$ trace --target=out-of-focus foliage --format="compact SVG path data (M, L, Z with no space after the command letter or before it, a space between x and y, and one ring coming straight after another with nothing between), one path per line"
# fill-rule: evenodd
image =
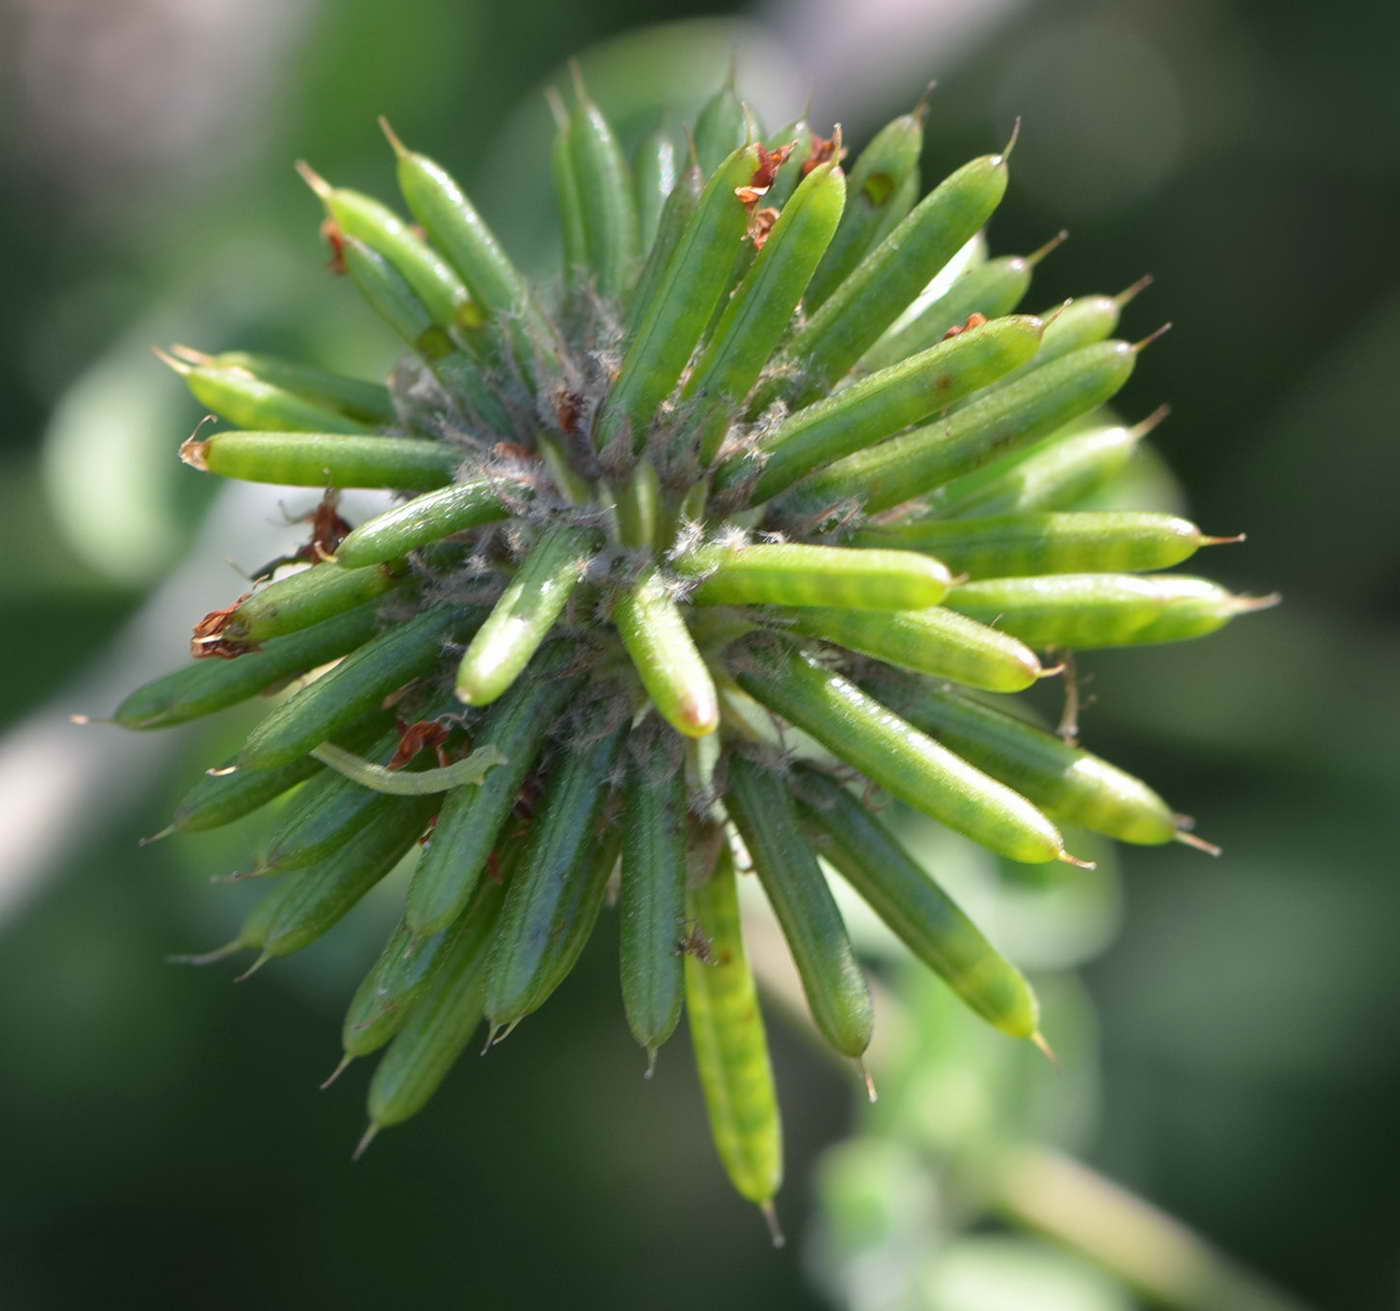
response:
M675 1307L852 1305L851 1233L888 1242L928 1307L1120 1309L1127 1295L1078 1257L986 1231L937 1249L960 1160L1017 1114L1321 1309L1368 1311L1394 1294L1397 1199L1387 1153L1400 1086L1400 990L1394 965L1398 564L1393 502L1400 452L1387 423L1400 330L1400 284L1386 255L1397 214L1397 13L1375 5L1034 3L984 11L978 41L952 41L966 6L771 4L741 25L693 5L699 25L647 31L658 10L633 0L278 4L12 1L0 21L8 205L0 377L8 413L0 455L0 598L8 641L0 658L0 764L10 856L0 853L0 1132L6 1307L79 1307L111 1296L113 1271L164 1304L194 1307L555 1303ZM383 191L391 166L372 119L386 111L410 140L460 171L519 253L543 260L543 86L581 48L596 96L640 132L669 100L688 113L718 79L734 46L774 121L801 104L863 106L845 132L857 145L938 76L935 172L1001 141L1015 113L1026 118L1012 190L992 232L997 251L1031 250L1063 224L1074 236L1038 275L1038 297L1158 276L1134 313L1177 329L1144 357L1131 394L1142 410L1172 402L1159 445L1206 529L1251 536L1210 563L1238 591L1284 591L1285 608L1198 645L1093 658L1085 740L1149 778L1228 852L1218 864L1187 850L1127 852L1122 883L1010 891L998 941L1026 963L1056 973L1098 956L1047 1021L1065 1067L1004 1073L998 1041L893 970L886 981L937 1050L897 1049L866 1136L813 1164L853 1123L848 1087L794 1028L772 1025L788 1127L789 1181L780 1204L812 1267L774 1256L714 1165L687 1061L666 1058L649 1086L616 1009L587 995L617 988L607 933L557 1003L479 1065L466 1063L430 1113L348 1166L362 1114L355 1071L324 1097L314 1088L337 1054L324 1040L391 893L320 950L232 989L226 973L174 974L161 957L226 937L239 892L204 885L247 859L248 834L137 850L136 838L163 825L181 780L236 739L237 724L141 758L62 721L158 663L178 664L195 604L168 583L136 639L126 622L182 553L204 550L252 565L274 551L223 539L173 450L201 413L145 351L151 340L286 350L347 368L378 369L393 344L322 270L316 208L288 167L300 155L338 182ZM900 58L851 58L857 9ZM946 1058L984 1044L971 1076ZM818 1194L829 1206L822 1228L807 1225ZM270 499L268 541L286 539Z

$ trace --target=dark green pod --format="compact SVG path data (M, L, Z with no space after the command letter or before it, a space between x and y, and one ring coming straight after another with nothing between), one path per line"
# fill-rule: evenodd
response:
M1144 783L1097 756L1023 720L951 691L911 681L880 680L877 691L882 701L922 731L1031 800L1053 817L1129 843L1158 844L1174 840L1179 828L1174 814L1164 801Z
M190 438L179 448L182 461L200 471L248 481L292 486L427 491L450 483L463 455L459 449L437 441L413 438L309 433L227 431L204 439Z
M211 357L176 346L173 353L194 363L207 363L218 368L243 370L261 381L297 394L316 404L330 408L371 426L381 426L395 422L397 416L389 390L383 384L337 374L309 365L260 352L234 351L221 352Z
M238 704L285 681L342 656L372 639L378 628L378 603L371 602L301 632L270 640L260 650L232 659L206 659L188 665L145 685L129 695L114 712L113 721L126 728L144 730L174 726Z
M785 785L771 769L739 756L730 761L726 809L738 829L780 923L798 969L811 1013L819 1030L838 1051L858 1061L868 1045L873 1031L873 1010L866 981L857 962L839 912L815 857L799 831L794 805Z
M445 327L436 321L428 308L398 270L375 249L353 236L346 236L341 243L345 265L355 286L370 306L399 337L425 360L432 362L447 356L457 349L453 337Z
M708 177L736 150L744 146L749 140L744 106L738 96L735 84L735 71L732 66L725 84L702 106L695 123L694 134L695 150L703 173Z
M346 569L333 564L320 564L264 586L237 607L218 635L237 642L256 643L304 629L381 596L405 582L402 565L381 565L360 569Z
M657 768L665 758L659 733L643 738L643 750L629 758L623 822L622 855L620 972L624 1011L632 1035L651 1057L669 1039L679 1020L684 997L684 973L680 945L684 936L686 877L687 800L684 770L677 768L658 778Z
M481 610L438 605L377 636L317 680L278 705L253 731L239 755L240 768L269 768L292 761L377 708L389 693L430 671L441 659L445 642L453 636L461 637L481 622Z
M610 124L597 105L589 98L575 69L577 105L570 122L569 144L588 261L599 292L606 297L617 297L631 281L639 255L638 215L629 168Z
M355 570L394 560L455 533L507 518L511 512L500 496L505 487L499 480L480 479L441 488L413 498L365 522L348 534L336 549L336 562L345 569ZM511 497L530 495L526 486L508 486Z
M1033 991L1023 975L992 946L962 910L917 863L889 831L844 788L824 774L803 767L796 778L807 828L816 834L817 851L844 876L916 957L940 975L963 1001L991 1024L1015 1037L1029 1038L1038 1032L1039 1007Z
M669 272L670 262L698 207L704 188L704 176L698 165L692 164L684 169L662 208L655 237L650 246L640 274L629 298L628 325L629 333L636 331L643 307L652 307L661 280Z
M452 922L467 903L519 795L520 789L558 715L581 687L581 680L564 672L567 660L561 647L543 654L538 675L520 681L494 705L472 737L474 747L496 746L506 758L506 763L489 772L481 784L463 787L447 794L431 841L415 873L407 896L406 919L417 935L436 933Z
M650 251L656 238L662 213L679 176L680 166L679 154L670 136L660 130L647 135L638 148L632 172L635 187L640 251Z

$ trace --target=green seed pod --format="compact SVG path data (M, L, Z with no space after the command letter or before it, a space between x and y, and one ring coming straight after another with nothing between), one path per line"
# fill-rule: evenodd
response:
M405 998L407 1016L376 1069L368 1093L369 1129L359 1151L380 1128L402 1123L422 1109L434 1094L481 1024L486 962L491 935L497 923L505 892L502 885L489 880L481 887L424 984L419 984L417 999Z
M334 668L278 705L253 731L239 755L239 768L262 769L289 763L378 708L385 697L432 668L441 657L444 642L454 635L461 637L481 622L481 610L439 606L422 612L408 622L388 630L361 646Z
M346 236L340 246L347 271L356 287L376 314L423 359L431 363L452 354L457 348L446 328L434 320L430 311L408 282L389 261L367 244L354 237Z
M922 288L985 223L1004 195L1007 177L1005 154L977 158L945 179L840 285L790 342L787 355L801 367L801 382L784 386L780 392L794 403L804 403L827 392L863 356Z
M480 627L461 660L456 679L457 697L468 705L490 704L511 686L547 636L580 579L594 537L589 530L561 522L548 529L533 546L494 608Z
M555 775L548 779L543 810L532 823L527 848L509 889L492 951L484 1011L494 1031L514 1024L542 1004L552 987L550 979L559 965L558 940L568 936L571 925L586 905L578 890L591 881L592 866L598 864L597 824L609 787L608 776L621 745L623 732L614 728L568 755Z
M264 586L239 604L220 630L219 639L255 643L309 627L380 596L404 584L402 564L377 565L362 569L348 569L321 563Z
M341 435L332 433L300 433L231 431L218 433L206 439L188 438L179 451L185 464L200 471L248 481L310 487L375 488L409 491L429 491L450 482L462 455L455 447L429 440L394 437Z
M639 255L638 215L630 171L610 124L595 103L587 95L577 65L573 65L577 104L570 121L569 148L573 164L588 263L600 294L615 297L631 282Z
M820 605L873 610L906 610L937 605L948 592L952 576L936 561L908 551L876 551L802 545L753 545L704 547L674 562L679 575L702 579L689 600L699 606L770 604L788 606Z
M701 168L707 177L714 173L733 151L746 145L750 140L745 109L737 94L735 83L735 67L731 64L729 75L725 83L702 108L696 120L694 131L695 148Z
M678 732L695 739L713 732L719 725L719 708L713 680L678 607L661 575L653 569L619 599L614 615L618 635L657 710Z
M439 797L405 799L381 812L357 837L299 875L279 909L263 944L263 956L282 957L302 949L331 929L408 852L430 822Z
M481 311L472 302L465 285L447 263L428 246L426 242L385 205L367 195L344 188L333 188L304 162L297 163L298 171L320 200L343 237L358 240L376 252L400 274L426 308L435 323L449 331L478 328L484 320Z
M777 610L773 616L779 628L808 637L819 638L889 663L989 691L1016 692L1031 686L1044 672L1033 650L1014 638L942 607L917 610L870 611L812 607Z
M803 504L820 505L856 498L871 514L904 503L1015 448L1026 447L1103 404L1125 384L1133 369L1137 353L1131 345L1114 341L1086 347L1013 383L992 388L949 416L845 459L812 478L799 491Z
M601 447L626 432L635 446L660 403L671 393L729 282L747 225L748 213L734 192L748 183L758 165L757 147L747 145L727 158L706 184L696 209L674 250L664 273L657 278L647 300L636 298L633 336L614 385L598 421L595 441Z
M365 425L333 409L317 404L281 387L260 380L244 370L207 364L193 365L157 349L156 355L183 378L192 395L203 405L238 427L279 431L302 431L340 433L365 433Z
M796 651L779 654L764 666L735 674L740 687L769 709L805 732L901 800L1002 855L1024 863L1042 863L1066 858L1062 840L1054 825L1030 802L930 739L848 681Z
M753 976L744 951L733 861L724 849L710 879L687 895L688 913L707 949L704 957L687 953L684 963L687 1013L697 1066L716 1148L731 1182L741 1196L761 1207L774 1225L772 1202L782 1179L782 1135L772 1069Z
M802 816L815 834L818 853L840 871L883 920L923 963L932 968L973 1011L1011 1036L1025 1038L1038 1035L1039 1006L1024 976L989 943L968 917L908 853L894 836L844 788L819 771L803 768L797 774Z
M663 777L657 777L639 752L629 757L622 850L620 967L624 1011L631 1032L653 1063L657 1049L669 1039L679 1020L684 997L684 977L681 948L684 932L687 867L686 854L687 801L684 771L678 769Z
M1028 292L1035 266L1064 240L1068 234L1062 233L1030 256L1012 256L989 260L965 271L948 288L907 323L897 325L883 336L861 361L863 367L871 370L887 367L943 339L951 330L962 327L976 313L990 320L1012 313Z
M1129 843L1159 844L1175 839L1179 825L1168 805L1144 783L1096 756L1020 719L947 690L916 683L881 679L876 690L882 701L925 733L1028 798L1053 817Z
M999 579L967 584L950 593L945 604L969 617L996 626L1034 646L1086 649L1186 640L1216 631L1236 615L1273 604L1277 598L1239 597L1206 580L1176 575L1144 577L1106 573L1084 573L1035 578Z
M128 696L114 712L113 721L125 728L143 730L170 727L228 708L354 650L372 637L377 630L377 603L370 603L295 634L271 640L259 650L231 660L204 660L184 667L145 685Z
M335 560L345 570L355 571L399 559L409 552L459 532L507 518L511 514L501 495L507 489L499 480L479 479L448 486L415 498L370 519L348 534L336 549ZM526 486L508 485L510 497L528 497Z
M1113 512L1046 513L980 517L966 520L922 520L885 529L868 529L852 535L850 545L927 551L952 569L973 579L1097 571L1134 571L1166 568L1188 559L1199 547L1228 540L1204 536L1192 522L1165 513Z
M241 370L263 383L294 393L315 404L338 412L373 427L392 424L397 417L389 389L381 384L336 374L308 365L264 353L229 351L210 356L186 346L175 345L170 353L188 364L222 370ZM256 428L268 425L252 424Z
M838 230L809 285L804 302L809 313L814 313L875 245L889 205L910 176L916 177L923 144L923 126L927 113L927 100L921 101L912 112L896 118L873 137L850 171L850 199Z
M679 154L674 143L666 133L658 130L649 134L639 145L633 168L633 175L636 197L640 250L649 252L656 238L662 212L679 176L680 168Z
M648 253L640 275L629 299L628 332L635 332L644 306L648 311L655 303L661 281L667 274L674 254L698 208L704 188L704 176L697 164L691 163L682 173L668 197L660 215L656 236L648 248Z
M556 132L551 148L551 172L561 219L565 282L570 291L576 289L587 268L588 256L578 184L571 147L572 125L562 98L554 88L546 88L546 96L556 124Z
M1168 412L1164 406L1142 423L1129 428L1118 424L1061 430L1029 448L1020 448L934 490L927 499L930 515L942 518L956 514L961 517L1068 509L1110 482L1127 468L1143 436L1156 427Z
M763 367L787 331L811 274L839 221L846 192L844 176L834 163L814 168L785 206L751 268L727 303L705 350L686 383L681 397L695 407L693 419L701 464L712 463L730 420L756 382Z
M613 827L589 852L578 877L567 880L555 918L553 933L536 987L536 1010L570 974L591 937L610 883L617 871L622 833Z
M808 406L774 429L750 455L736 456L718 469L715 484L722 489L752 480L749 502L756 505L782 492L809 473L876 444L991 383L1034 355L1043 329L1042 321L1030 316L1013 316L991 321L848 386L827 399Z
M814 1022L836 1050L858 1061L868 1046L873 1030L873 1012L869 992L834 900L812 852L801 835L793 803L786 787L772 770L739 756L731 762L725 805L746 846L793 955Z
M423 936L443 930L461 913L488 861L529 772L533 768L551 725L580 687L581 680L564 672L567 661L562 648L549 648L540 655L538 676L519 681L494 705L472 737L477 747L495 746L506 758L506 763L490 772L481 784L453 790L444 801L432 841L419 864L407 895L406 920L416 934Z

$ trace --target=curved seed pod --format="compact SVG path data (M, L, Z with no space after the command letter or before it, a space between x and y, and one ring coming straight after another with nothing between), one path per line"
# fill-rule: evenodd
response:
M806 545L753 545L704 547L674 562L676 573L702 580L688 598L698 606L770 604L792 606L817 605L873 610L903 610L936 606L951 586L951 575L936 561L913 552L864 550Z
M757 146L745 146L728 157L710 179L685 230L673 250L665 271L652 284L645 302L640 294L635 301L634 332L611 392L599 418L594 440L600 447L626 432L636 446L660 403L671 393L710 319L738 259L749 213L734 192L748 183L758 165Z
M359 569L341 568L334 564L318 564L269 584L238 605L217 636L237 642L257 642L304 629L389 592L405 583L402 562Z
M850 171L849 202L838 229L807 289L805 303L809 313L814 313L875 245L881 228L885 223L889 206L911 175L917 181L919 159L923 146L923 126L928 107L925 99L910 113L898 117L879 131L863 150Z
M252 812L323 770L322 763L309 755L285 765L265 770L236 769L237 759L226 760L221 768L205 774L185 793L177 805L170 827L174 831L208 831L232 822ZM391 721L386 715L375 715L339 734L342 746L356 752L367 749L384 731Z
M237 427L278 431L300 431L342 433L364 433L369 430L363 423L260 379L241 369L222 367L211 364L194 365L157 350L158 357L182 376L192 395L203 405Z
M390 628L349 655L337 666L277 706L253 731L239 754L239 768L270 768L300 757L377 708L388 694L427 672L440 660L445 642L453 635L461 636L482 621L480 609L439 606L422 612L406 623Z
M453 790L445 799L431 843L419 864L407 894L406 919L413 931L420 936L436 933L452 922L465 906L493 850L500 844L500 835L555 718L580 689L581 679L564 673L567 661L562 648L543 652L537 677L521 680L494 706L472 736L477 749L494 745L506 758L506 763L489 772L480 784Z
M331 186L302 161L297 170L322 202L343 237L354 238L378 253L402 276L439 326L451 330L480 327L484 315L472 302L465 285L448 264L427 243L384 204L360 192Z
M704 177L698 165L691 163L681 174L661 211L656 235L650 246L641 272L629 298L628 323L629 335L636 333L642 310L653 305L661 279L667 275L671 260L697 209L704 189Z
M610 124L597 105L589 98L575 64L574 71L577 104L570 121L569 148L572 160L588 261L600 293L609 297L618 296L631 280L639 253L638 218L630 171Z
M1011 450L1030 445L1106 402L1125 384L1136 362L1135 347L1116 341L1085 347L1016 381L993 388L945 418L840 461L813 477L795 495L805 504L822 505L848 498L858 499L871 514L904 503Z
M680 168L679 154L674 143L666 133L658 130L647 135L638 148L633 169L633 176L636 195L640 251L649 251L654 243L665 204L678 179Z
M896 797L1003 856L1026 863L1042 863L1065 858L1062 839L1054 825L1030 802L930 739L847 680L795 651L777 654L765 668L747 669L735 675L740 687L769 709L812 737Z
M836 1050L858 1061L868 1045L873 1031L873 1012L868 988L824 876L799 830L793 801L785 785L771 769L739 756L731 760L725 806L744 842L781 926L799 972L810 1010L817 1027Z
M402 799L382 812L349 843L301 873L282 902L263 942L263 955L280 958L302 949L331 929L408 852L428 824L438 804L438 797Z
M911 321L886 333L862 359L862 366L870 370L886 367L943 339L951 329L962 327L974 313L990 319L1013 313L1029 289L1034 268L1042 258L1060 244L1067 234L1063 233L1030 256L1009 256L986 261L969 269L955 279L944 294L929 304Z
M883 612L812 607L780 609L773 617L782 629L809 637L818 638L895 665L989 691L1008 693L1020 691L1032 685L1044 672L1034 652L1019 640L943 607Z
M458 699L469 705L488 705L509 688L544 641L582 577L583 567L595 541L592 530L561 522L547 529L531 548L508 586L477 632L462 658L455 681Z
M449 483L461 459L461 450L433 440L394 437L247 431L226 431L201 440L191 436L179 450L185 464L200 471L253 482L325 488L375 488L425 492Z
M986 222L1004 195L1007 177L1005 154L974 159L939 184L841 284L793 338L786 353L802 367L801 381L780 386L775 393L799 405L826 393L866 353L920 290ZM772 397L760 396L759 407Z
M617 632L658 712L679 732L694 739L712 733L719 725L719 707L713 680L680 610L659 572L651 569L619 600L613 614Z
M545 358L555 347L555 331L530 297L529 287L473 205L451 177L441 166L422 154L408 150L381 117L380 124L396 154L399 187L412 215L427 233L430 240L462 278L475 301L507 328L520 367L530 369L539 354Z
M1186 560L1201 546L1228 540L1204 536L1192 522L1162 513L1114 511L1108 512L1049 513L978 517L968 520L923 520L886 529L867 529L852 535L850 545L921 550L936 556L951 569L975 579L1093 571L1134 571L1166 568Z
M430 364L454 353L456 346L449 332L433 318L432 314L407 281L389 261L367 244L352 236L342 238L340 247L347 271L355 285L370 306L405 343Z
M559 944L587 905L579 890L590 884L598 858L596 825L609 788L608 778L626 730L618 729L606 733L568 755L559 770L548 780L543 810L533 822L522 863L511 882L492 951L484 1011L494 1030L517 1022L544 1002L553 985L549 980L559 965Z
M733 151L747 144L750 139L744 106L738 96L735 83L736 71L732 63L726 82L703 106L696 120L694 131L695 150L702 170L707 177L715 172Z
M336 549L335 560L345 570L357 570L401 558L407 553L461 531L507 518L511 512L501 498L502 481L485 478L447 486L400 504L360 525L349 533ZM509 485L510 496L528 497L530 493L526 485Z
M460 926L455 926L429 977L404 998L405 1019L375 1071L368 1092L370 1129L365 1142L380 1128L401 1123L420 1111L435 1093L481 1023L486 959L506 889L490 880L480 887Z
M748 497L750 505L764 502L815 470L870 447L990 384L1035 354L1045 324L1032 316L1009 316L989 322L858 381L794 414L767 436L751 455L736 456L718 469L715 480L719 489L741 484L759 470Z
M1037 647L1055 646L1082 649L1185 640L1214 632L1238 614L1272 605L1277 598L1238 597L1208 580L1176 575L1138 576L1106 573L1084 573L1035 578L998 579L968 584L952 591L945 604L967 616L998 627Z
M811 171L785 206L746 276L728 301L707 346L687 381L681 397L694 406L694 425L701 464L708 465L716 455L730 419L787 331L809 278L839 221L846 193L845 179L838 166L830 162Z
M1159 844L1173 840L1179 831L1176 817L1164 801L1147 785L1099 757L1014 716L946 690L915 683L885 679L877 684L880 698L910 723L1028 798L1057 819L1133 844Z
M796 778L802 799L801 812L820 854L840 872L918 959L935 971L969 1007L997 1028L1015 1037L1028 1038L1038 1034L1039 1008L1035 994L1021 972L996 950L967 916L911 856L883 824L833 779L815 770L801 767Z
M1020 449L937 488L928 498L929 515L966 517L1071 508L1126 469L1142 438L1167 415L1163 407L1133 428L1116 424L1058 431L1032 447Z
M684 934L687 869L686 848L687 797L684 769L674 769L666 777L657 776L654 763L663 741L655 734L629 758L623 824L622 857L620 964L623 1005L630 1031L654 1063L656 1050L669 1039L679 1020L684 997L684 974L680 947Z
M259 650L231 660L201 660L148 683L131 694L114 711L113 720L124 728L143 730L171 727L235 705L271 688L290 677L299 675L340 657L371 639L378 629L377 602L372 602L294 634L271 640Z
M709 946L708 961L687 953L684 962L687 1013L697 1067L716 1148L733 1186L746 1199L762 1207L772 1223L772 1200L782 1180L782 1135L772 1069L754 981L744 951L733 862L725 848L710 879L687 895L688 915Z
M172 354L192 364L222 370L237 369L249 374L261 382L296 394L316 404L333 410L366 424L379 426L395 422L397 416L388 388L379 383L340 375L309 365L260 352L228 351L209 356L186 347L172 347Z

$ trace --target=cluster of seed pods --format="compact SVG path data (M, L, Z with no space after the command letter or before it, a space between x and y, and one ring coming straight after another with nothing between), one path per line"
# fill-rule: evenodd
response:
M177 809L174 830L210 830L283 797L277 828L250 872L271 886L227 948L276 959L313 943L416 847L402 919L351 1002L343 1027L344 1061L384 1051L369 1086L369 1136L418 1112L481 1027L496 1042L545 1002L574 966L610 893L620 905L621 989L628 1026L653 1059L686 1011L717 1147L736 1189L770 1213L782 1168L777 1101L736 905L736 868L755 872L788 941L818 1031L857 1064L873 1031L869 992L820 862L839 872L907 945L986 1021L1014 1037L1041 1041L1034 992L869 807L881 790L1007 859L1072 862L1059 823L1149 845L1187 836L1153 790L1084 749L988 704L1050 673L1037 653L1197 638L1257 604L1201 579L1163 572L1213 540L1172 515L1076 510L1118 475L1158 416L1128 428L1101 413L1130 376L1140 347L1113 337L1127 296L1086 295L1042 315L1017 312L1039 257L973 260L935 295L925 291L988 222L1006 189L1010 148L966 163L920 199L925 104L880 131L846 173L839 130L823 138L801 120L768 135L728 85L703 109L685 149L656 133L630 163L582 84L558 117L552 165L563 222L564 284L547 296L530 286L450 175L388 130L411 224L377 201L301 170L324 205L333 261L408 346L386 386L263 355L174 349L165 358L233 429L190 437L180 452L192 468L233 478L326 490L309 546L196 627L193 663L132 693L114 717L135 730L172 726L272 691L281 697L235 757L197 782ZM389 489L395 506L353 529L334 509L338 488Z

